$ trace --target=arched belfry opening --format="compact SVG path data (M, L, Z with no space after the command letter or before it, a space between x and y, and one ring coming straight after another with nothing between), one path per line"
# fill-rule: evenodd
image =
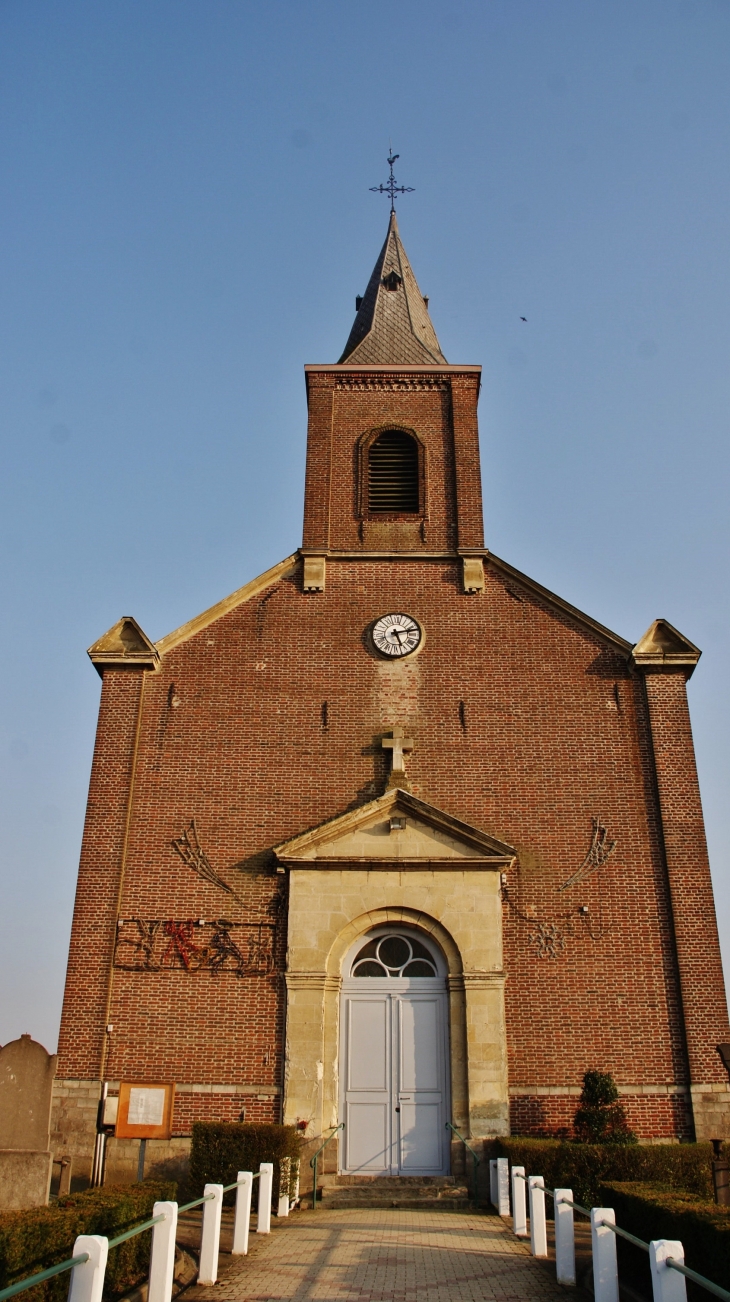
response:
M418 514L421 509L421 483L420 450L417 440L404 429L388 429L380 433L370 444L367 451L366 468L366 491L367 511L368 515L385 515Z

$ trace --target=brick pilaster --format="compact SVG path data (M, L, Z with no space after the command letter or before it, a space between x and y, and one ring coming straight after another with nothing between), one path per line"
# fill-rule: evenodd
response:
M308 429L303 538L303 547L328 549L330 529L330 495L334 390L334 376L324 373L308 377Z
M479 376L454 376L451 383L455 478L456 482L457 535L459 549L484 548L479 444L477 416L477 403L480 381Z
M103 1070L107 1006L116 923L117 905L122 875L139 723L145 674L143 670L104 670L104 674L74 910L59 1047L59 1078L98 1079Z
M646 671L646 684L678 963L697 1138L730 1137L730 1095L727 1075L715 1046L730 1041L727 1007L708 856L686 690L686 670L679 666L673 670Z

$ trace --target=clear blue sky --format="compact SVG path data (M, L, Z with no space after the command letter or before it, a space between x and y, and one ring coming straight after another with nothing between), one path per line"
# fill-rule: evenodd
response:
M725 955L730 956L728 673L728 428L730 421L730 2L724 0L371 0L365 5L345 0L124 0L124 4L52 0L1 0L0 9L0 434L2 441L2 900L0 915L0 1043L27 1031L54 1049L100 683L84 649L124 613L157 639L296 548L300 537L306 423L303 363L336 361L386 230L387 202L367 189L385 178L389 137L400 154L399 179L417 189L399 205L401 232L448 360L485 366L480 408L487 546L632 641L659 615L668 618L705 652L689 688Z

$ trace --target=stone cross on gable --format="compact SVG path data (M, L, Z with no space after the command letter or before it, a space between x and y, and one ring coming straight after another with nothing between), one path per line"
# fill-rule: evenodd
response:
M414 746L413 739L404 737L404 729L400 726L395 726L392 730L392 738L384 737L381 741L382 748L392 750L392 773L401 773L405 772L404 756L412 751Z

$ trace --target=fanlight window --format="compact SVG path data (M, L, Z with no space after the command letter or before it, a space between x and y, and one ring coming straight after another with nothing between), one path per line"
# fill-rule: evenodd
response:
M370 513L415 514L419 512L419 450L415 439L403 430L386 430L371 444L368 452L367 475L367 489L368 509Z
M436 977L438 973L433 957L423 944L410 936L389 934L368 941L358 953L352 967L352 977L398 978L403 977Z

